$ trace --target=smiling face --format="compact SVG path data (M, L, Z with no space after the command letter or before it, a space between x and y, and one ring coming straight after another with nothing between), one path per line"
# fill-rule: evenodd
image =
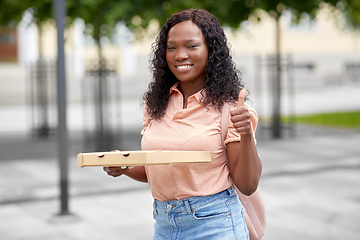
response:
M180 84L185 84L190 83L201 87L205 79L205 70L208 59L208 48L206 44L204 35L198 26L190 21L184 21L173 26L168 32L166 56L167 64L172 72L180 82Z

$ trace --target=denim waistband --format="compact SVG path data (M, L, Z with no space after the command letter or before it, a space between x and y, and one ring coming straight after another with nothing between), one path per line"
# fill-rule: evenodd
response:
M153 206L155 211L166 212L183 212L185 211L191 214L193 208L196 208L207 204L208 203L213 201L218 198L223 197L227 195L230 196L237 195L236 191L232 185L231 187L218 193L212 195L202 196L196 196L183 199L179 200L161 201L155 199L154 201L154 205Z

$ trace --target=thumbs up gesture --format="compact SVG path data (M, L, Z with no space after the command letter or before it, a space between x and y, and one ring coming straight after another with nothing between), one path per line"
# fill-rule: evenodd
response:
M241 134L248 134L252 133L252 128L250 114L248 109L244 103L244 101L246 94L246 89L244 88L240 91L239 95L237 108L233 110L230 112L231 116L231 120L237 132Z

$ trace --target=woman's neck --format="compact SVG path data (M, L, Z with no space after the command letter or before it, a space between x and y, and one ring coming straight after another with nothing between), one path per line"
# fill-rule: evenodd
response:
M178 87L183 96L183 108L187 108L187 106L188 98L203 89L203 84L195 83L188 83L180 82L179 87Z

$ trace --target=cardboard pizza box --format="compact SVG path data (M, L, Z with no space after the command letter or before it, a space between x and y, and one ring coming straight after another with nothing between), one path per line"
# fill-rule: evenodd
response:
M125 151L117 152L101 152L83 153L79 153L77 163L79 167L96 166L142 166L149 165L172 164L199 163L211 163L211 157L209 151L166 151L158 150L156 151L131 151L123 152Z

